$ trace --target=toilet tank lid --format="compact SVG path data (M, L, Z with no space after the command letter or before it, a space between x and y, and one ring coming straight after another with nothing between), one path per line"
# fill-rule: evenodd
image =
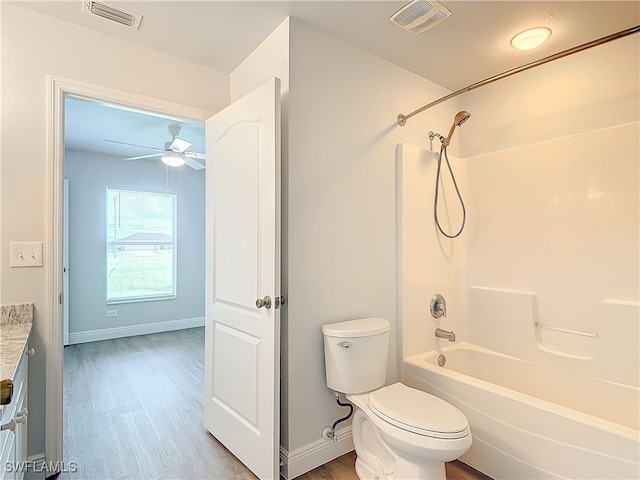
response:
M374 317L363 318L322 325L322 331L323 335L331 337L348 338L373 336L390 331L390 324L386 319Z

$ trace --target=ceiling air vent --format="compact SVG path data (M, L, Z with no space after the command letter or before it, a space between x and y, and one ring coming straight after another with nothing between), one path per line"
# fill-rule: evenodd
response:
M82 8L85 13L101 17L137 30L139 27L142 19L142 15L105 2L93 0L83 0L82 4Z
M412 33L417 34L421 33L439 23L448 17L451 13L448 9L435 0L414 0L405 6L393 15L390 19L391 22Z

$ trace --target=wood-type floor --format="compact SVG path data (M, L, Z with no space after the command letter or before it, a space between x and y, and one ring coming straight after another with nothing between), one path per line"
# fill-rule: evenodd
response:
M64 470L57 478L68 480L216 479L233 480L256 479L254 475L205 429L203 424L204 328L184 330L74 345L65 347L64 371ZM302 480L357 480L354 468L355 454L351 452L298 478ZM487 479L462 464L447 464L447 478L458 480Z

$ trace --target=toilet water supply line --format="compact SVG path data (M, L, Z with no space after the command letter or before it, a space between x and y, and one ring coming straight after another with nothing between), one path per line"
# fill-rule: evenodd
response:
M340 396L340 392L334 392L337 404L343 407L349 407L350 411L347 415L335 421L330 428L326 426L322 433L323 438L331 439L333 442L337 442L337 435L335 429L338 424L347 420L351 417L354 411L354 406L350 403L345 403L341 402Z

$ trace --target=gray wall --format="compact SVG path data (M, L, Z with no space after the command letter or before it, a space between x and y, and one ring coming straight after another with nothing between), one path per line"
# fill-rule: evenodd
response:
M170 168L167 187L167 168L158 160L125 161L117 157L68 150L65 155L65 178L69 179L69 200L70 334L74 333L168 321L204 317L204 189L205 170L196 171L186 166L181 169ZM169 300L151 301L106 305L105 216L106 186L125 189L177 194L177 298ZM118 317L106 317L106 310L118 309Z
M287 241L288 245L288 338L282 340L288 362L283 374L288 376L288 436L290 453L303 452L320 439L322 428L345 414L326 385L321 328L323 324L370 316L384 317L392 323L387 382L397 382L400 328L397 318L397 273L395 148L398 142L428 145L427 132L448 126L456 110L455 103L438 107L400 128L395 120L399 112L412 110L430 100L448 94L448 90L293 18L290 24L290 61Z
M392 323L392 340L387 381L392 382L398 378L398 365L400 326L396 320L396 274L395 149L398 142L427 143L426 134L429 130L447 128L457 109L455 104L441 106L400 128L395 121L397 114L449 93L446 89L363 51L356 47L292 18L277 30L231 74L232 101L242 96L274 75L283 78L282 241L282 286L288 302L282 313L281 444L287 452L289 479L338 454L342 447L320 441L321 429L345 414L337 405L332 392L326 386L321 325L362 316L382 316Z

